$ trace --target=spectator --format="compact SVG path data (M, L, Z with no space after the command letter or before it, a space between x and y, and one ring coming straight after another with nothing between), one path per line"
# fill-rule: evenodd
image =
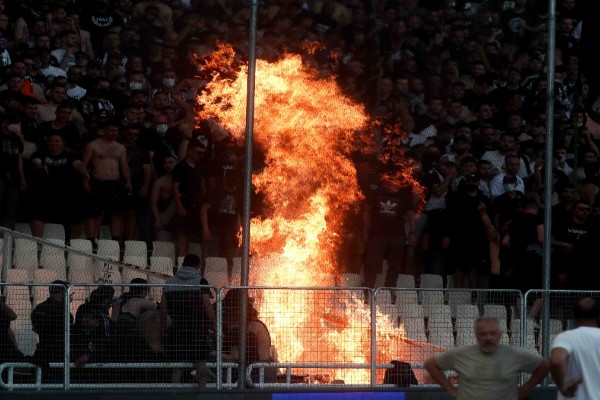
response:
M168 156L164 159L163 164L164 174L157 178L154 183L153 187L151 200L153 213L155 222L154 227L156 231L156 240L161 241L174 241L171 232L171 222L176 213L175 202L173 196L173 186L172 182L173 176L173 171L177 162L177 158Z
M516 153L516 138L507 133L502 133L500 136L497 150L486 151L480 158L490 161L494 167L496 173L502 172L505 162L505 158L507 155ZM526 168L523 160L520 160L519 171L518 176L522 178L527 177Z
M591 204L585 200L580 199L575 201L572 208L570 217L565 221L558 221L552 227L552 259L554 266L553 271L555 271L553 278L554 288L568 288L568 280L571 274L571 253L574 246L582 236L592 229L588 220L591 210Z
M46 145L51 135L55 134L62 137L64 144L64 151L77 155L81 153L79 129L71 122L71 116L73 111L72 102L68 100L64 100L56 106L55 113L55 118L51 121L43 122L39 124L37 136L37 145L40 150L47 150Z
M111 349L106 341L103 326L103 318L97 306L84 304L78 308L78 316L73 327L71 335L71 360L77 369L71 372L74 382L89 383L99 382L106 372L98 369L82 369L87 363L98 362L106 362L108 354Z
M76 100L80 100L84 97L86 93L86 89L78 85L81 79L82 73L81 67L75 65L68 67L67 74L68 83L67 86L67 93L66 91L68 97Z
M80 18L82 27L90 33L93 49L95 54L100 54L102 46L101 45L105 33L112 29L120 29L123 25L123 19L115 11L111 10L110 3L108 0L93 0L90 6L85 8L85 12L81 14Z
M518 175L522 160L517 154L507 154L505 157L502 170L492 179L490 184L491 188L491 197L493 199L509 191L517 191L524 195L525 191L525 183Z
M19 192L25 190L27 186L26 178L24 172L22 155L24 148L23 144L18 135L20 128L18 120L13 119L6 119L2 122L0 130L0 153L3 157L0 157L0 225L11 229L15 228L17 215L16 214L19 197Z
M49 287L49 297L33 309L31 316L33 331L37 333L38 337L38 344L32 359L48 371L43 374L44 381L55 383L59 383L63 373L59 370L49 368L49 362L62 362L64 358L65 318L65 305L64 307L66 281L55 280ZM73 322L73 317L69 315L71 325Z
M200 276L200 258L194 254L187 254L183 260L182 266L177 271L174 277L168 279L164 288L160 306L162 328L166 331L167 317L171 318L172 324L166 333L167 354L173 362L191 362L195 364L198 387L205 387L208 379L212 374L205 364L209 357L210 345L209 329L216 330L216 319L207 280ZM172 383L180 383L182 378L182 369L173 369Z
M490 210L490 200L478 191L479 178L475 173L465 177L456 193L448 197L446 208L448 217L444 231L443 246L448 252L447 258L448 266L454 277L454 287L463 287L465 275L469 277L470 288L479 288L479 276L489 274L490 261L490 252L489 241L482 215Z
M600 340L600 331L598 324L599 310L597 301L591 298L582 298L573 306L573 315L577 325L576 329L562 332L556 336L552 344L550 358L551 374L558 389L564 397L576 399L591 399L600 391L600 382L595 378L595 374L600 368L600 356L598 352Z
M65 29L56 36L60 39L61 47L55 49L51 52L51 56L56 60L61 69L65 71L76 64L75 54L78 50L76 46L77 44L77 34L74 30Z
M52 85L47 102L39 105L38 110L38 125L44 122L53 121L56 117L56 112L59 104L60 104L67 99L67 89L65 85L57 83ZM76 108L71 107L71 114L70 119L75 123L83 123L84 121L82 116Z
M254 299L247 296L242 289L235 288L228 291L223 299L222 305L223 311L224 336L223 345L224 350L223 361L238 361L240 357L240 351L239 347L241 330L240 329L240 313L242 305L243 296L246 295L247 309L247 319L246 364L276 362L271 353L271 337L267 326L259 319L258 312L254 306ZM270 367L264 368L264 383L275 383L277 380L277 368ZM260 369L254 369L252 373L252 379L254 383L259 381ZM233 381L238 377L234 376Z
M142 314L149 314L158 310L157 303L147 298L149 291L149 287L145 286L148 282L144 279L140 278L135 278L130 281L129 291L125 293L113 302L111 318L114 328L114 333L117 338L117 344L120 349L119 353L124 361L144 361L151 350L145 338L146 336L145 327L142 321L148 316Z
M87 237L94 241L98 238L101 222L105 212L109 216L111 221L110 226L113 239L120 242L124 242L124 197L132 191L131 176L127 161L126 148L116 141L119 130L117 122L109 121L103 122L100 128L100 137L87 145L84 151L82 161L82 168L86 170L90 169L89 178L83 185L90 196L90 214L87 220Z
M69 30L71 30L76 33L75 46L78 51L74 54L76 59L82 53L86 55L90 59L95 59L95 53L92 45L90 32L80 27L80 17L78 13L70 11L66 17L65 22Z
M11 362L25 362L27 358L18 348L15 341L15 338L10 326L11 322L17 320L17 314L6 303L6 296L1 296L0 301L0 363Z
M524 349L500 344L501 335L498 320L490 317L479 317L475 323L475 332L477 344L454 348L428 359L425 363L425 367L431 377L447 391L451 396L464 399L515 400L519 398L524 398L547 374L549 370L548 361L536 354L531 353ZM456 370L459 378L459 387L454 386L444 374L444 370ZM530 372L532 376L519 388L519 378L522 371Z
M510 287L518 287L523 293L533 289L542 288L544 231L543 218L539 213L539 205L533 200L527 200L523 206L521 211L517 213L508 226L502 239L503 245L506 251L503 260L506 275L512 277ZM541 299L531 295L529 299L534 298L528 313L528 318L535 318L540 310L542 305ZM520 312L520 303L517 299L517 308Z
M131 176L132 192L126 197L125 212L125 235L128 240L135 240L141 232L137 231L146 225L142 219L147 218L152 180L152 168L149 151L138 144L138 140L143 130L142 126L138 125L130 125L123 130L124 139L122 143L125 147L127 156L127 161ZM149 234L141 235L147 238Z
M202 202L206 194L206 165L203 159L207 149L207 141L204 137L204 140L194 139L189 142L187 148L186 157L177 164L173 172L173 190L176 207L178 222L173 225L177 227L177 248L178 254L187 254L190 236L198 233L198 230L201 226L201 208Z
M417 200L409 187L402 187L399 183L386 178L382 172L376 183L371 185L363 212L364 237L366 244L365 255L364 286L374 289L377 275L381 269L384 259L387 259L388 269L384 286L389 287L394 287L399 274L408 273L407 267L404 263L405 245L416 245L416 230L414 212Z
M241 228L241 222L243 195L242 178L241 172L238 166L238 159L233 149L222 142L222 150L217 154L216 163L209 170L208 184L210 189L201 206L201 216L203 247L202 257L226 257L228 278L232 278L233 264L233 258L237 255L238 243L237 236Z
M47 146L31 156L31 164L33 169L32 184L33 196L31 228L33 236L42 237L44 230L44 223L49 222L63 224L66 228L67 238L79 238L83 232L83 224L85 217L85 199L83 189L83 181L87 176L87 172L82 167L81 161L78 155L66 151L64 139L60 133L48 133Z
M55 77L60 76L66 77L66 71L51 64L53 60L52 61L51 49L44 47L38 47L39 54L40 58L40 71L46 78L51 85Z

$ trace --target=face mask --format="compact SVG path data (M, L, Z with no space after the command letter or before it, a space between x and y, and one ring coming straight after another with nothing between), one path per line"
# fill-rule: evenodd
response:
M164 78L162 82L165 87L167 87L171 88L175 86L175 79L173 78Z
M143 87L143 82L137 81L132 81L130 82L129 83L129 89L133 91L134 90L141 90Z
M155 127L156 132L160 135L164 135L167 131L168 129L168 125L166 124L160 124Z

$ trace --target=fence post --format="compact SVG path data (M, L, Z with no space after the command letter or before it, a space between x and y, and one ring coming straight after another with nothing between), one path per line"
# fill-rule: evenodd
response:
M3 257L2 267L1 274L1 278L2 282L7 282L7 270L11 267L12 263L12 251L13 239L12 235L9 230L4 230L4 244L2 257ZM2 288L2 295L4 295L6 290L4 286Z
M63 361L64 365L63 369L64 379L64 390L70 390L70 324L71 321L70 316L70 308L71 288L70 284L65 290L64 307L65 328L64 343L64 359Z
M376 344L377 332L376 323L377 325L376 316L376 296L379 294L380 287L373 292L369 289L370 302L371 322L371 344L370 348L371 356L371 371L370 386L375 387L377 382L376 381L376 373L377 351Z

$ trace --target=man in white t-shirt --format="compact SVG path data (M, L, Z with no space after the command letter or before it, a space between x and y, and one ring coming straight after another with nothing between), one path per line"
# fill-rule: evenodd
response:
M500 344L501 336L498 318L484 317L478 318L475 322L475 332L477 344L453 348L444 353L438 354L425 362L425 367L433 379L438 383L451 395L459 400L516 400L524 397L547 375L549 368L548 361L540 356L525 349ZM458 387L453 385L444 374L444 370L455 370L458 374ZM529 379L519 388L519 376L523 371L532 373Z
M557 335L551 347L550 361L551 365L551 374L561 394L567 398L581 400L589 400L600 399L600 380L598 376L600 369L600 331L598 321L600 308L597 301L591 298L582 298L575 305L573 310L577 328L563 332Z

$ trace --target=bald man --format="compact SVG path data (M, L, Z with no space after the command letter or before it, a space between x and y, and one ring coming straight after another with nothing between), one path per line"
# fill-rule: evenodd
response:
M600 332L598 321L600 309L597 301L588 297L580 299L574 306L573 313L578 328L563 332L557 335L551 347L550 360L551 374L561 394L566 397L579 400L596 399L600 398L600 380L597 376L600 372Z
M484 316L478 318L474 324L475 333L477 344L452 348L429 359L424 363L425 368L436 383L440 384L450 395L460 400L515 400L524 398L547 374L549 369L547 360L524 349L501 344L501 333L498 319L492 317ZM443 371L452 370L458 372L459 382L458 387L453 385ZM519 376L521 372L528 372L532 375L523 385L519 387Z

